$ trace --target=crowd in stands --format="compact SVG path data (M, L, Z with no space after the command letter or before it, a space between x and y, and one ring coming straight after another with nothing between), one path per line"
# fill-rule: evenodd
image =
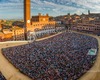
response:
M0 38L0 42L2 42L3 41L1 36Z
M14 40L11 38L3 38L3 40L1 36L0 38L0 42L10 41Z
M88 55L88 51L92 48L94 49L98 49L98 43L96 39L92 37L84 35L71 32L72 33L66 32L64 32L54 37L40 41L35 41L35 42L24 45L12 47L7 48L3 49L2 50L3 55L17 68L23 73L27 75L34 80L76 80L78 79L92 67L95 62L97 54L95 55Z
M76 31L84 33L93 34L91 35L96 35L100 36L100 31L95 31L94 29L94 31L82 30L76 30Z
M54 34L60 32L65 31L65 27L45 27L42 29L35 29L35 35L37 39L40 38L46 37Z
M6 80L2 74L0 71L0 80Z

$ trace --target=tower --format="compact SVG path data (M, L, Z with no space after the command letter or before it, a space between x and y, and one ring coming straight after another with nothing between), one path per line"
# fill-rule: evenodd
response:
M90 15L90 10L88 10L88 15Z
M31 27L30 22L31 24L30 19L31 12L30 7L31 5L30 0L24 0L24 21L25 33L25 39L27 39L27 33L30 29L30 25Z

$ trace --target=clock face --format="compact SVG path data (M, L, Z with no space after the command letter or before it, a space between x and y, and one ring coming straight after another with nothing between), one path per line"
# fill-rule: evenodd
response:
M30 20L27 20L27 23L30 23Z
M45 21L45 18L43 18L43 21Z

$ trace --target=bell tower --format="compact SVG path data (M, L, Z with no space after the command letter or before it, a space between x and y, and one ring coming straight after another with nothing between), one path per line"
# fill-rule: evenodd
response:
M24 0L24 22L25 34L25 39L27 39L27 32L30 30L31 24L30 20L31 10L30 11L31 4L30 0Z

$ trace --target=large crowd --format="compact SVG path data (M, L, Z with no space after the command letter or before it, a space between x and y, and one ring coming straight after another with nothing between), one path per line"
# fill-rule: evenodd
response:
M3 38L3 40L1 36L0 38L0 42L10 41L14 40L11 38Z
M96 39L92 37L84 35L71 32L64 32L54 37L40 41L35 41L35 42L24 45L12 47L7 48L3 49L2 50L3 55L17 68L23 73L27 75L34 80L76 80L78 79L92 67L95 62L97 54L95 55L88 55L88 51L92 48L94 49L98 49L98 43Z
M2 74L0 71L0 80L6 80Z

